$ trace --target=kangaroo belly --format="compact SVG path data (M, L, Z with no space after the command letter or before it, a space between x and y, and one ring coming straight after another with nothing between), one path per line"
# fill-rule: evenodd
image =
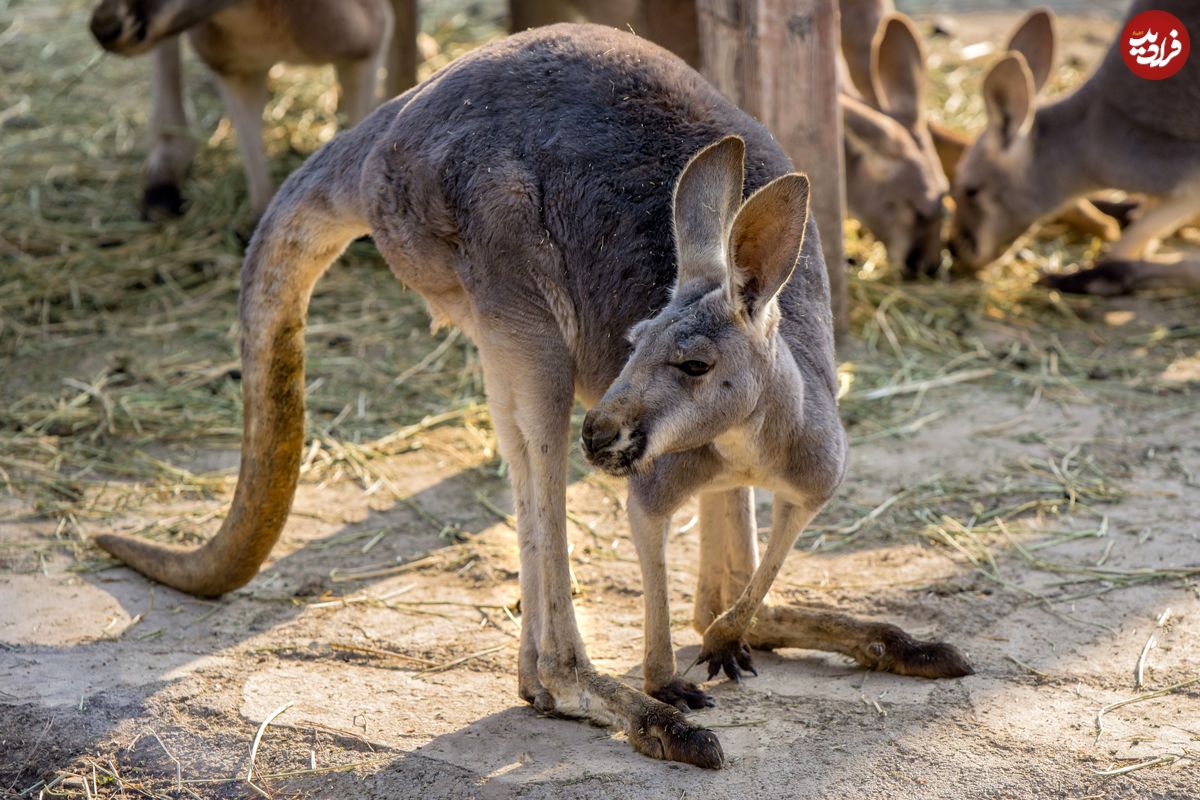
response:
M383 0L340 0L335 3L305 0L243 0L228 6L188 31L190 40L201 59L216 71L226 73L263 71L278 63L319 64L363 59L379 47L389 26L389 12Z

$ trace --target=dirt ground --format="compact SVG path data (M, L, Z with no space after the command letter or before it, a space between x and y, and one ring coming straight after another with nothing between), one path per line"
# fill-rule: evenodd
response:
M85 62L84 2L61 4L74 34L34 3L0 3L1 74L20 76L16 53L37 54L61 72L53 87L18 83L0 92L7 146L0 244L12 258L0 277L0 783L0 796L427 798L1200 798L1200 435L1200 336L1194 298L1161 296L1105 301L1061 298L1031 287L1033 267L1081 261L1097 246L1052 230L979 281L902 285L873 245L852 237L855 342L845 351L843 410L854 448L843 490L797 547L776 586L775 600L834 607L958 644L974 660L976 675L941 683L865 672L832 655L797 651L756 654L759 678L710 684L718 706L692 716L718 733L730 763L719 773L642 758L613 732L539 715L516 699L517 581L511 501L481 399L476 359L464 341L427 333L419 302L395 285L364 242L317 288L308 339L312 445L292 516L267 566L247 587L212 603L173 592L107 560L87 540L111 529L191 542L213 530L231 498L240 429L234 319L241 178L211 85L198 76L197 125L212 134L188 187L194 203L185 220L156 227L136 221L136 177L145 92L135 65ZM568 497L577 615L596 666L640 684L641 586L618 482L589 472L575 452ZM676 519L669 550L675 642L684 665L698 652L689 614L698 554L692 506ZM1000 41L1014 16L961 17L955 37L934 47L940 98L953 93L955 49L980 39ZM1107 22L1066 22L1074 78L1103 38ZM314 141L291 129L271 139L279 168L296 162ZM759 519L767 534L770 504L762 496Z

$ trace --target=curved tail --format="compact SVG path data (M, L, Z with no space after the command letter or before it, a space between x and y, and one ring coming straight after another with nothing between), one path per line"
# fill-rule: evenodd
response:
M278 539L288 515L296 487L304 442L304 327L309 300L316 281L354 238L370 231L358 205L358 169L345 169L348 163L362 164L367 137L352 134L341 136L310 159L284 185L263 218L248 249L242 272L240 309L244 423L240 468L233 504L218 533L204 545L191 549L118 534L96 535L96 544L142 573L162 583L195 595L217 596L250 582Z

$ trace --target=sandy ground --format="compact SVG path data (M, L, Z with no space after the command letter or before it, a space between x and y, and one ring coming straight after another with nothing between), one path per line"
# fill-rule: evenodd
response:
M1200 791L1194 760L1109 778L1095 772L1200 749L1200 694L1195 688L1111 711L1098 737L1096 714L1106 705L1135 695L1134 668L1150 635L1158 642L1145 659L1145 690L1165 688L1200 675L1200 595L1194 583L1166 580L1043 607L1024 593L1065 595L1054 573L1031 569L1009 551L1000 560L998 585L945 548L872 526L861 540L833 553L795 552L777 588L781 599L827 604L955 642L972 656L979 673L960 680L936 682L863 672L833 657L803 651L758 655L761 677L713 686L719 705L694 717L717 730L731 762L718 774L641 758L615 735L575 722L540 717L515 699L515 627L502 609L516 600L514 533L486 507L510 508L502 480L459 463L461 431L445 429L425 435L420 450L396 459L420 508L471 533L466 542L448 546L412 506L375 503L355 486L302 486L292 520L268 567L246 588L216 603L201 603L118 568L79 576L54 559L36 573L0 576L0 739L0 772L8 789L23 789L51 771L91 760L170 795L176 769L200 797L251 796L244 782L250 741L267 714L288 703L263 736L255 767L274 796L363 797L1104 797L1195 797ZM1171 396L1133 417L1103 400L1071 408L1043 402L1032 410L1003 396L962 385L939 393L935 407L948 412L917 437L858 446L844 496L868 506L937 475L991 482L1002 465L1047 457L1047 447L1084 447L1116 474L1124 499L1104 508L1104 531L1086 513L1065 518L1087 536L1036 552L1054 560L1127 569L1197 565L1200 456L1194 415ZM637 681L641 633L639 587L631 543L609 485L586 478L572 484L574 564L581 588L577 612L597 666ZM695 532L679 530L670 547L676 643L685 662L699 641L687 622L696 555ZM428 552L433 556L398 575L340 583L336 572L410 560ZM5 525L4 536L49 536L49 525L31 521ZM352 771L285 776L312 767L358 766ZM1021 538L1032 543L1049 538L1035 519ZM1169 623L1157 629L1154 620L1170 608Z
M478 426L453 424L413 434L408 451L387 459L386 469L405 494L398 500L342 475L303 481L289 525L267 566L248 587L216 602L197 601L59 544L62 523L22 490L0 496L0 795L37 796L47 781L71 797L574 798L1200 798L1200 692L1199 675L1200 457L1194 303L1138 299L1097 305L1088 339L1063 338L1062 358L1083 357L1115 342L1142 341L1147 360L1171 345L1179 356L1159 375L1097 371L1091 383L1056 384L1054 364L1031 364L1032 383L991 379L961 382L910 395L912 424L882 429L871 425L882 407L859 397L848 409L854 459L839 499L791 557L774 593L778 601L817 604L900 624L922 637L950 640L971 655L978 674L941 683L865 672L835 656L795 651L756 654L760 676L738 685L713 681L718 706L692 716L718 733L730 763L718 773L638 757L620 735L575 722L539 716L516 699L516 562L507 486ZM577 613L596 666L640 684L641 606L638 572L617 483L575 468L569 492ZM690 507L677 518L669 549L675 641L682 664L694 657L700 639L689 624L697 538ZM161 492L127 513L88 523L87 530L129 530L156 520L198 519L211 530L230 496L228 480L206 497ZM237 452L165 441L156 455L195 472L229 473ZM83 377L102 353L66 353L56 370ZM258 745L253 789L245 780L255 733L275 712ZM979 521L1002 506L1013 523L1007 534ZM1097 715L1109 704L1161 690L1153 697ZM861 345L847 354L860 365L871 356ZM760 524L769 525L769 498L761 497ZM13 376L36 366L13 357Z

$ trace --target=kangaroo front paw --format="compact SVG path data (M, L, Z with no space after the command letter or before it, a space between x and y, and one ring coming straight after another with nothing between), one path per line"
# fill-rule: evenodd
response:
M709 769L718 769L724 765L724 754L719 741L713 732L689 723L680 711L667 705L656 703L646 711L638 722L628 733L631 744L638 752L657 759L681 762Z
M715 706L715 701L712 696L698 687L695 683L689 682L676 678L664 686L647 692L651 696L682 711L690 709L700 709Z
M914 639L901 629L893 625L881 625L872 639L855 658L863 666L881 671L886 671L901 675L930 678L954 678L973 674L974 670L968 659L955 646L942 642L927 642Z
M756 676L757 672L753 665L750 647L745 640L735 639L709 641L714 638L706 634L705 642L697 659L697 663L708 664L708 679L712 679L722 670L730 680L740 683L744 671Z

